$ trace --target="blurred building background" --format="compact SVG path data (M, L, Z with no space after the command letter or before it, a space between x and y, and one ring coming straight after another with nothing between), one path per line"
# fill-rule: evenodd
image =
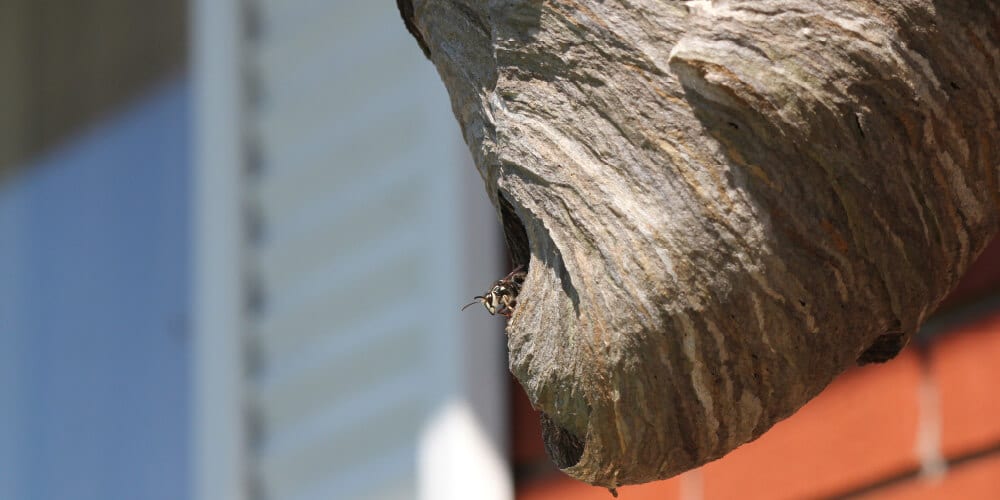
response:
M507 372L501 318L457 309L507 271L498 224L461 138L442 83L403 27L393 2L332 2L320 0L193 0L189 2L4 0L0 2L0 354L0 499L340 499L373 498L473 499L611 498L607 491L567 480L545 459L536 414ZM622 499L816 498L862 494L877 498L1000 498L1000 293L1000 246L994 244L913 345L892 363L849 371L807 407L761 438L719 461L671 480L620 490Z
M507 458L507 381L501 321L479 311L458 314L460 307L504 272L497 221L463 143L439 77L405 29L393 2L199 0L182 2L4 0L0 6L0 307L0 499L180 499L511 498L513 487Z

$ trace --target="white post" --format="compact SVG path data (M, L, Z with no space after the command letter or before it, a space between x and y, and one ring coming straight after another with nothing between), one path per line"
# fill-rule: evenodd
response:
M442 357L436 385L442 392L440 401L420 439L418 499L426 500L460 500L470 498L486 500L509 500L514 498L513 478L508 456L508 418L507 369L504 356L506 339L503 329L505 319L488 315L481 306L460 313L458 307L486 289L492 282L510 271L505 264L500 264L502 252L500 225L477 172L466 152L461 151L460 159L438 179L453 179L439 185L439 200L452 199L452 206L441 212L450 214L454 240L438 249L442 279L451 291L456 284L459 294L447 294L439 308L451 316L434 318L441 334L435 351ZM450 134L458 138L449 115L436 126L446 138Z
M238 500L247 498L245 400L242 332L243 328L242 237L241 196L243 160L241 125L241 6L239 0L193 0L191 9L194 153L193 196L194 257L193 296L193 446L193 497L197 500Z

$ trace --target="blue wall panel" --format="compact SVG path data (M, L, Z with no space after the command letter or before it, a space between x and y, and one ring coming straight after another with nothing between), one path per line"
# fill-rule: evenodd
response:
M189 340L186 336L189 288L189 248L190 100L187 82L177 81L158 88L147 97L50 154L0 186L0 353L0 460L0 497L27 499L181 499L189 497Z

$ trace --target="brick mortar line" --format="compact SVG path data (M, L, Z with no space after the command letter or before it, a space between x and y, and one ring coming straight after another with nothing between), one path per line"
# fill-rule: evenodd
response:
M933 342L939 337L948 335L958 327L973 323L997 313L1000 308L1000 292L992 292L975 297L954 305L944 311L936 312L920 329L914 336L913 341L914 345L925 345Z
M941 477L947 472L947 464L941 451L942 421L942 412L939 387L933 373L929 345L924 343L916 345L915 350L919 358L921 373L919 384L917 389L918 413L918 428L915 443L915 450L920 462L921 474L926 477Z
M922 476L922 467L917 466L887 478L849 490L847 492L820 498L839 499L850 499L898 485ZM945 459L946 472L943 478L954 469L969 464L978 460L996 455L1000 456L1000 440L987 446L951 457Z

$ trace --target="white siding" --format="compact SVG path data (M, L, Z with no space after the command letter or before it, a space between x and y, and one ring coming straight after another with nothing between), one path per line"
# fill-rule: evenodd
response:
M505 456L505 363L501 322L478 309L459 315L459 307L500 275L498 224L463 144L441 81L402 24L393 2L332 2L325 0L260 0L254 4L254 27L241 43L242 83L235 83L234 96L247 89L240 120L245 172L227 194L230 207L242 205L243 247L231 257L245 273L228 277L248 300L234 351L247 354L235 370L241 377L231 415L246 440L243 458L225 457L232 465L204 464L200 467L230 472L229 488L200 487L198 498L334 499L375 498L510 498L512 487ZM204 342L206 364L221 343Z

